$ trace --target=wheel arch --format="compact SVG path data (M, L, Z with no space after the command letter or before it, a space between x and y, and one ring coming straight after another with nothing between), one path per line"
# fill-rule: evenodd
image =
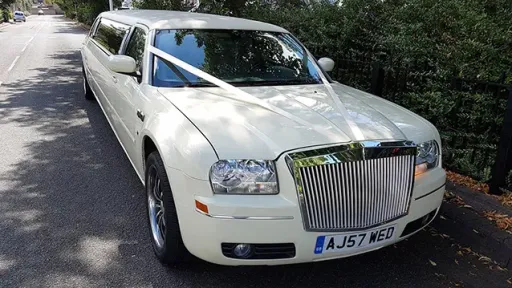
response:
M144 172L146 168L146 162L148 157L152 152L157 151L160 155L160 153L154 141L151 136L147 135L143 135L142 146L142 167Z
M201 132L185 117L178 111L178 114L170 114L166 113L150 119L142 130L141 153L143 173L145 173L145 163L148 155L154 151L158 151L166 168L170 168L178 170L196 179L208 180L209 170L212 164L219 160L211 145Z

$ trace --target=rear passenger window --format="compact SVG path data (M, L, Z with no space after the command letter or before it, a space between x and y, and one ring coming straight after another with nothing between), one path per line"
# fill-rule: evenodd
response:
M92 38L98 42L103 48L113 54L118 54L123 40L129 28L129 26L116 22L103 18L100 22L95 34Z

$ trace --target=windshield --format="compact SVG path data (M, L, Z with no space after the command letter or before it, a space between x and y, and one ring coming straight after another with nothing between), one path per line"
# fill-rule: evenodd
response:
M309 58L302 47L290 34L274 32L231 30L157 30L155 41L155 47L223 81L235 86L259 86L284 85L321 84L321 78L313 63L314 60ZM215 86L209 82L190 73L183 69L155 56L153 79L153 85L158 87Z

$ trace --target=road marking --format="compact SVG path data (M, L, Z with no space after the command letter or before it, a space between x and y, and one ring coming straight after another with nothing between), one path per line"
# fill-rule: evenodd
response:
M32 36L28 42L26 44L21 51L22 52L24 52L30 43L34 38L34 36Z
M8 72L11 71L18 60L20 56L17 56L8 69Z

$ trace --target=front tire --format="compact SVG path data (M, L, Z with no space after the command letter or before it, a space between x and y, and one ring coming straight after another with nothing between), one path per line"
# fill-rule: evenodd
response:
M150 228L152 245L155 254L160 261L165 264L177 264L183 262L187 256L188 252L183 243L179 225L178 218L172 193L168 178L165 170L163 162L158 152L154 151L149 155L146 162L145 183L147 202L147 209L148 221Z

